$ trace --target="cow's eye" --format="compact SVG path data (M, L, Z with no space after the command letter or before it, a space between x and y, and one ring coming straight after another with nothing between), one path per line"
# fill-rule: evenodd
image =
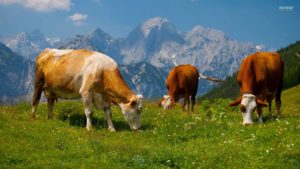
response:
M244 113L246 112L246 109L244 105L240 105L240 111Z

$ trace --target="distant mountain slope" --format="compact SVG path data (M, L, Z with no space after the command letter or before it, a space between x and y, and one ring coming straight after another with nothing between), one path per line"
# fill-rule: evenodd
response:
M2 42L13 51L18 54L29 60L34 60L38 53L48 47L55 47L60 43L60 39L58 38L47 38L38 30L36 30L29 33L23 32L22 32L12 37L10 37L2 38Z
M9 102L14 101L16 97L26 95L32 91L32 83L33 67L33 63L16 54L7 47L4 44L0 43L0 79L1 83L0 92L0 103L3 102Z
M280 53L281 57L284 62L285 65L284 70L284 89L287 89L294 86L298 84L300 84L300 41L299 41L292 44L285 48L279 50L278 52ZM210 91L206 94L201 97L200 99L205 99L224 98L232 98L232 99L240 95L239 91L239 87L236 81L236 72L234 75L227 78L225 83L217 87Z

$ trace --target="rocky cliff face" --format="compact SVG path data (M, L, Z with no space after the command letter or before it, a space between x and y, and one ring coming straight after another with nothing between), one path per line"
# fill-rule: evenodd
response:
M30 61L25 59L19 55L18 55L12 51L7 47L4 44L0 43L0 79L1 83L0 92L0 103L11 102L9 103L14 102L18 100L20 96L25 97L26 97L26 95L30 94L33 89L33 84L32 86L33 80L33 63Z

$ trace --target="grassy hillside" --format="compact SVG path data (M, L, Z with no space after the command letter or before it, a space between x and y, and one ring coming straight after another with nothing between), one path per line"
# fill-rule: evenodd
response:
M287 89L298 84L300 84L300 41L297 42L293 44L292 44L285 48L279 50L278 52L280 53L281 57L285 64L284 73L284 89ZM236 75L238 74L234 74L234 75L227 78L225 83L215 88L206 94L200 97L199 99L201 100L205 99L224 98L231 98L231 99L235 98L240 95L239 91L239 87L236 81Z
M55 116L54 120L46 120L47 105L43 104L38 108L37 120L28 122L28 115L30 111L30 104L20 104L16 106L0 106L0 168L123 168L246 168L299 168L300 164L300 85L283 93L282 117L275 119L270 119L268 112L264 110L265 125L260 125L256 123L252 126L245 127L241 125L242 118L238 109L226 107L231 100L218 99L213 102L203 101L196 106L196 111L191 115L182 112L180 108L170 111L161 110L156 107L156 103L146 102L143 109L143 130L139 132L131 132L125 123L119 109L113 108L113 119L117 132L111 133L107 131L103 111L95 111L93 121L94 129L91 133L84 129L85 121L82 105L79 101L66 101L57 103L54 110Z

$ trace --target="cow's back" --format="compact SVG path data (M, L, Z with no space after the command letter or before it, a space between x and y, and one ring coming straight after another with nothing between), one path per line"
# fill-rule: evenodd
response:
M258 56L257 57L256 64L254 65L260 65L254 70L256 70L255 74L256 74L257 83L266 83L266 86L268 90L268 92L275 92L280 86L283 80L283 62L281 59L280 55L277 53L264 52L260 52ZM264 71L263 69L260 70L261 67L264 67Z
M275 92L280 86L282 82L283 72L283 62L280 57L279 53L267 52L259 52L252 54L245 58L242 63L236 80L240 83L242 93L246 93L252 88L253 92L261 94L261 93L265 93Z
M95 81L100 79L101 73L106 69L112 69L117 68L116 63L110 58L103 54L82 49L80 50L63 50L51 49L47 49L39 55L36 59L37 72L38 71L42 72L44 77L45 83L45 88L54 92L58 95L65 95L65 93L74 93L78 94L80 89L85 86L89 86L94 85Z

